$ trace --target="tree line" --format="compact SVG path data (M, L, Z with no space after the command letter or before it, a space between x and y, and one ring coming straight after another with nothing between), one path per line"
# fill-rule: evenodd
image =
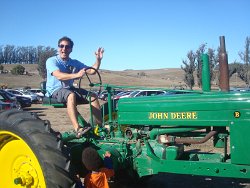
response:
M42 78L45 78L45 69L46 71L45 64L46 60L50 57L56 55L57 51L55 48L52 48L48 46L47 47L43 46L40 45L36 47L32 46L25 46L27 47L22 46L6 45L1 45L0 48L0 64L2 68L4 63L5 64L17 64L17 70L19 71L14 71L14 73L21 74L23 69L20 65L21 64L38 64L38 68L39 74Z
M195 79L197 82L198 87L201 87L202 81L202 75L201 77L202 69L202 62L201 55L207 53L209 57L210 74L211 82L218 82L218 76L219 52L220 48L214 49L207 47L207 44L201 44L197 50L196 51L192 50L189 51L186 56L187 57L186 59L182 61L181 69L185 72L184 77L184 81L189 88L191 89L193 88L195 84ZM250 43L250 37L246 37L245 43L243 51L240 51L238 54L240 58L240 61L229 62L229 78L234 74L236 73L239 78L249 87L250 79L250 53L249 49ZM196 77L197 79L194 78Z

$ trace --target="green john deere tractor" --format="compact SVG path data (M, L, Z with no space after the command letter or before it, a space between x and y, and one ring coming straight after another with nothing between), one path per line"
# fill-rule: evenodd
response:
M117 101L112 99L112 93L117 88L122 88L121 86L105 85L100 82L94 83L89 80L91 86L96 85L108 90L108 101L102 106L104 123L102 127L96 127L91 114L88 124L79 114L78 123L84 127L91 124L91 128L80 138L76 138L72 132L65 132L58 134L52 129L49 121L40 120L37 114L14 110L0 112L0 188L15 188L19 187L34 188L49 188L60 187L69 188L75 186L74 178L76 174L84 176L87 172L81 161L81 153L85 147L90 146L96 149L101 156L107 149L112 154L113 164L115 171L115 180L119 181L123 178L137 179L165 172L170 173L229 178L250 179L250 143L249 139L250 127L250 92L229 92L228 64L224 37L220 37L220 56L219 60L220 76L220 91L212 91L210 85L209 63L207 54L203 54L202 87L202 91L193 91L185 90L186 94L170 95L162 95L132 98L123 98ZM188 149L192 146L198 146L202 147L210 142L213 152L205 152L200 149ZM62 104L54 103L52 99L47 99L46 105L51 105L57 107Z

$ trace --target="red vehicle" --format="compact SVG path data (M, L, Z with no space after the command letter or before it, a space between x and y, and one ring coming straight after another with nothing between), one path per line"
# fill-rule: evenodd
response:
M13 103L7 103L0 100L0 111L3 110L8 110L13 108L13 106L14 108Z
M11 104L11 108L14 107L16 108L17 104L17 102L15 98L10 97L5 93L0 90L0 101L3 101L1 102Z

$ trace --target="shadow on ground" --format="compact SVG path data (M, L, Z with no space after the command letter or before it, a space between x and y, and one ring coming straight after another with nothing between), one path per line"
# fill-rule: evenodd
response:
M45 112L44 114L45 110L49 109L47 108L38 108L28 107L30 108L25 108L23 109L24 111L36 113L38 116L46 116Z
M198 176L186 175L181 175L164 173L160 173L160 174L153 176L149 179L145 180L139 184L133 186L131 185L127 185L127 186L115 184L111 184L110 188L250 188L250 180L244 179L223 178L211 177Z

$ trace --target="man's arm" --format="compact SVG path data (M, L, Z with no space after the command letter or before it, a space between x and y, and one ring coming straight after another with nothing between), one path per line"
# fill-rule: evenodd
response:
M54 71L52 74L54 76L59 80L65 80L76 79L82 77L85 73L85 69L81 69L79 72L75 73L69 73L71 74L67 73L64 73L59 70Z
M105 174L107 178L109 178L113 176L114 176L114 172L112 160L111 155L112 154L108 151L106 151L104 155L104 167L106 168L102 168L102 170Z
M100 46L96 52L95 51L96 60L94 64L91 66L97 70L99 69L101 63L102 57L103 59L104 48L100 48ZM95 70L91 69L90 69L86 71L88 74L94 74L96 73Z

